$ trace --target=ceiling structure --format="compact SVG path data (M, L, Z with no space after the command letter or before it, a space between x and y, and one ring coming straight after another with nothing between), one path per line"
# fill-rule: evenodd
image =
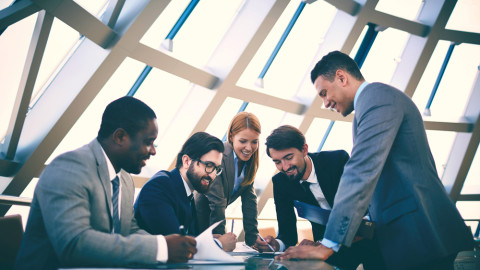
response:
M231 1L228 7L221 1L114 0L97 3L95 12L86 8L86 1L60 0L18 0L0 11L0 51L17 50L6 45L10 36L26 34L15 29L24 21L35 19L22 57L1 63L8 69L18 62L23 64L12 87L1 77L2 114L0 130L0 194L18 197L58 152L75 148L69 143L93 139L99 126L79 123L97 123L106 104L123 95L133 95L147 102L157 113L159 120L158 158L136 180L137 188L157 170L172 168L176 152L189 135L197 131L206 131L223 136L229 121L235 113L245 107L261 117L263 128L262 136L268 136L270 130L284 123L295 125L306 134L311 151L315 151L323 135L332 148L349 148L347 140L337 139L330 131L325 125L345 126L349 130L353 116L344 117L323 107L309 80L309 73L314 64L329 51L340 50L353 56L363 55L364 65L361 71L378 80L391 84L411 96L419 107L423 107L427 96L434 96L435 80L446 97L466 96L462 104L442 103L435 98L431 106L433 116L425 116L424 121L430 140L439 134L449 134L450 141L443 146L442 142L431 145L441 179L453 201L480 202L479 178L472 175L480 139L480 80L478 76L479 53L470 55L477 68L470 68L467 86L444 83L448 76L460 82L466 72L446 76L442 82L442 70L452 74L457 51L479 51L480 34L467 23L463 29L448 27L453 19L459 17L456 8L474 1L435 0L415 1L414 15L404 16L380 9L393 1L371 0L362 1L342 0L308 1L264 0ZM48 60L56 56L49 49L50 43L63 37L53 30L56 23L72 31L75 40L46 75L42 74ZM389 39L388 33L401 38L398 58L388 59L388 65L394 65L387 77L376 78L387 65L374 65L371 59L395 48L375 48L377 44ZM272 196L270 176L275 172L272 163L257 176L260 210ZM444 116L437 112L449 106L460 106L459 115ZM216 35L211 35L205 25L195 25L209 16L216 17L211 26ZM0 204L0 216L5 215L11 206ZM442 145L445 158L437 158L437 145ZM468 192L464 189L467 178L476 179L476 183L468 184ZM437 63L432 60L444 51L448 53ZM78 138L68 139L72 132L89 139ZM471 13L478 14L479 4L473 4ZM423 82L428 74L435 78L429 83ZM270 163L264 155L260 165ZM268 72L258 75L262 67ZM192 40L186 36L198 33ZM209 10L210 15L199 16Z

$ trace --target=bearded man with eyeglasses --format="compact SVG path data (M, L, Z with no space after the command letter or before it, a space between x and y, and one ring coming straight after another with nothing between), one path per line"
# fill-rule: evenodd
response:
M197 236L200 232L198 228L198 222L193 198L194 192L205 193L209 190L211 184L222 171L221 166L224 146L220 139L205 132L197 132L186 141L177 156L176 168L170 171L162 170L155 174L143 187L138 196L134 206L135 210L135 217L140 227L153 234L159 234L166 235L176 233L185 233L192 236ZM235 248L236 236L232 233L227 233L223 235L215 235L217 244L225 251L231 251ZM186 231L181 231L182 227Z

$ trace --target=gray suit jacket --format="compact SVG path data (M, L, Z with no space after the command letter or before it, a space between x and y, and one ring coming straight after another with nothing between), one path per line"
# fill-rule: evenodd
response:
M416 106L408 96L396 89L382 83L370 83L358 97L353 124L353 136L354 144L350 159L346 164L334 202L334 206L328 222L325 237L335 242L350 246L367 207L371 217L376 223L375 236L388 269L407 269L438 258L454 254L461 250L469 249L474 245L471 233L465 225L455 206L447 195L444 187L438 177L433 157L428 144L422 118Z
M76 150L60 155L51 162L42 173L36 187L22 244L16 262L15 269L55 269L59 267L98 266L117 266L135 263L156 264L157 242L156 237L148 234L144 231L139 229L133 215L133 206L134 186L131 176L125 171L121 170L121 234L112 234L111 195L111 187L106 160L99 142L95 139L90 143Z
M232 196L235 178L235 167L233 150L229 142L224 143L225 148L222 162L223 170L222 174L212 182L209 192L203 194L195 193L196 208L200 231L205 230L210 225L220 220L225 219L225 208L239 197L241 197L242 202L243 225L245 232L245 240L248 245L254 244L258 234L257 223L257 197L253 185L241 186L239 190ZM225 224L221 224L215 228L214 233L225 234Z

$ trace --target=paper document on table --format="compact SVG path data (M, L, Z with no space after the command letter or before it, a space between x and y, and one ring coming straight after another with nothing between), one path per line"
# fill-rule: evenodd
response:
M196 237L197 245L196 244L197 249L197 253L193 256L193 261L198 260L202 260L230 262L238 262L240 263L244 261L240 258L236 258L232 256L224 251L216 244L214 240L212 230L220 223L224 220L217 222L213 224L203 232Z
M249 246L244 242L237 242L236 245L235 250L234 248L233 252L248 252L259 253L258 251Z

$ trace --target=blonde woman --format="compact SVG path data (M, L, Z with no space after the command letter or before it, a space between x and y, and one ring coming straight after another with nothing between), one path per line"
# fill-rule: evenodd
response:
M222 174L212 183L209 191L205 194L196 194L195 196L198 220L201 232L217 221L225 219L225 211L226 207L240 197L242 202L243 226L245 233L245 241L247 245L253 245L257 237L257 197L253 185L255 177L259 164L259 156L258 152L261 129L260 123L257 117L251 113L245 112L239 112L232 120L229 126L227 134L228 141L224 143L225 149L222 162L223 170ZM225 224L220 224L213 232L217 234L225 234Z

